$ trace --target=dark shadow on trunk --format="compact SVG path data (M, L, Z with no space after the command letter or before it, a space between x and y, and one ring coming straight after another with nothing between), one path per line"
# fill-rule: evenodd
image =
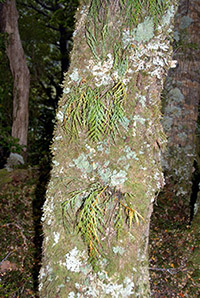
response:
M35 196L35 200L33 200L33 213L35 232L34 239L35 251L34 260L35 264L33 272L33 276L35 293L39 292L38 291L38 277L41 264L42 253L42 249L43 235L41 219L43 211L42 212L43 203L44 205L46 191L49 179L50 179L51 163L51 156L49 152L47 152L47 155L43 158L39 168L40 174L37 187L36 186ZM35 297L39 297L37 293Z

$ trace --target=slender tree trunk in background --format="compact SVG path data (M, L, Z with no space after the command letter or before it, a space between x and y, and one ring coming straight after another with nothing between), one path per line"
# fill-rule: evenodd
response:
M16 8L16 4L14 0L8 0L1 5L0 15L1 19L0 23L1 25L1 32L4 32L8 34L8 37L6 45L6 52L9 59L10 64L10 68L12 73L14 83L13 88L13 117L12 132L12 136L19 139L19 144L27 146L28 124L28 108L29 94L30 80L29 69L28 69L18 29L18 13Z
M197 124L199 104L200 94L200 46L200 0L181 0L175 22L175 27L174 40L175 38L174 58L177 62L177 67L171 70L165 84L164 95L165 103L163 125L168 138L168 143L163 162L166 175L167 188L175 193L177 199L177 203L180 207L180 211L187 221L190 217L190 200L192 189L192 181L195 164L198 172L200 168L199 155L199 145L197 141Z
M74 35L74 46L71 59L71 65L63 83L63 96L60 100L52 148L53 156L53 167L43 210L43 228L44 234L42 267L40 273L40 297L149 297L148 247L149 225L155 197L163 185L163 177L160 159L162 146L166 141L160 121L161 117L160 109L161 105L160 96L166 74L171 65L172 50L170 44L170 33L172 32L176 1L169 2L169 7L164 9L164 15L159 16L160 23L155 30L153 18L138 18L139 25L133 21L138 12L139 16L145 11L145 7L139 12L140 1L125 2L121 1L95 1L86 1L87 5L80 5L76 17L78 21ZM155 1L147 1L146 11L150 12Z

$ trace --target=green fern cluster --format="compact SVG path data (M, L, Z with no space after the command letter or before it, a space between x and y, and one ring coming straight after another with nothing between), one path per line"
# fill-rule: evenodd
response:
M99 59L103 62L105 59L108 52L110 52L110 48L113 46L112 43L117 46L116 42L113 38L112 34L110 31L110 18L114 18L116 13L122 17L121 22L127 27L131 30L135 27L147 17L153 18L155 26L160 22L161 17L166 11L169 5L170 1L168 0L93 0L90 7L88 19L86 26L86 40L95 59L99 61ZM120 65L119 74L121 71L124 75L124 70L121 70L126 68L126 59L124 54L122 58L122 62L124 62ZM113 54L116 56L116 52L114 48ZM119 29L115 27L115 31L119 31Z
M114 228L115 228L117 237L119 237L125 225L127 225L131 228L134 217L135 221L138 225L140 219L144 220L142 216L137 211L131 207L130 201L133 199L133 195L127 193L123 194L113 191L106 186L104 186L97 182L95 182L84 189L72 192L68 194L68 199L62 204L64 221L67 228L73 225L77 233L80 233L88 247L89 259L94 268L95 267L99 254L103 255L103 246L101 238L105 236L106 227L113 224ZM109 209L109 217L105 214ZM75 221L72 220L75 216Z
M125 8L125 14L126 18L129 22L130 27L137 26L138 22L143 20L145 16L148 16L153 18L155 24L159 23L160 19L160 18L165 12L169 4L169 0L119 0L121 4L122 5L120 6Z
M115 86L105 92L101 92L99 87L94 89L84 84L77 90L68 98L64 115L64 126L66 130L72 139L79 137L79 130L86 130L88 134L89 139L95 142L101 140L105 135L110 135L114 138L117 132L119 133L119 128L118 126L120 121L124 116L124 111L123 106L126 98L126 94L124 84L119 81Z
M122 13L125 17L125 19L131 27L135 26L146 16L153 17L155 24L159 23L160 17L164 14L166 10L169 5L169 0L93 0L90 9L90 14L94 21L94 23L98 21L105 24L106 22L108 9L120 9Z

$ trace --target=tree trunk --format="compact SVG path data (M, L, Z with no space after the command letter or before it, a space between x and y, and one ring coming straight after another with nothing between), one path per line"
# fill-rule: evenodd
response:
M18 13L16 8L16 4L14 0L8 0L1 5L1 9L0 13L1 17L1 31L7 33L8 37L6 45L6 52L9 59L11 72L13 77L14 82L13 89L13 117L12 132L12 136L19 139L19 144L25 146L27 145L28 125L28 102L29 98L30 76L20 38L18 28Z
M187 221L190 219L190 201L192 190L192 181L195 169L194 166L196 163L196 170L200 172L199 151L199 145L197 141L197 124L200 93L200 51L199 47L200 39L199 31L200 27L200 2L197 0L181 0L175 22L174 45L174 59L177 60L177 67L170 71L165 84L164 93L165 103L163 125L168 138L168 143L163 160L163 164L166 175L167 189L173 191L177 198L177 204L180 205L180 211Z
M81 5L76 16L78 21L74 35L74 46L71 59L71 65L63 84L63 96L60 100L52 148L53 157L53 167L43 210L43 226L44 234L42 267L40 273L40 297L149 297L148 246L149 226L154 200L164 182L160 160L161 150L166 141L160 121L160 96L165 76L171 64L170 32L172 32L176 1L172 1L164 14L150 16L144 20L143 11L152 12L152 1L143 3L143 9L134 6L137 1L129 2L129 6L122 1L87 1L88 5ZM155 29L154 21L159 18L160 22ZM138 11L138 19L134 19Z

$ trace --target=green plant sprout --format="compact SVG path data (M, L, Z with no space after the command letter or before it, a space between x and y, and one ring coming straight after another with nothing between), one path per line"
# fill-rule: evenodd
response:
M124 111L123 106L125 102L126 96L125 88L124 83L118 82L115 86L103 92L100 88L93 89L85 84L81 84L83 85L71 95L67 102L66 107L64 114L64 127L71 139L79 137L79 130L82 129L87 131L89 139L96 142L103 139L104 136L110 135L114 138L117 132L119 133L118 123L123 119L124 115Z
M96 182L89 185L85 189L73 191L67 194L68 199L62 203L63 217L65 225L69 232L71 226L78 233L80 233L88 248L90 263L95 267L99 254L104 255L102 239L106 236L105 233L106 227L113 222L117 237L119 237L125 225L131 228L134 218L137 225L138 225L141 218L144 222L144 218L136 210L131 207L130 199L132 199L134 195L126 193L124 194L112 190L107 186L103 186L100 182ZM112 214L108 219L105 215L106 211L111 208L109 213ZM75 218L75 220L72 220L72 213Z

